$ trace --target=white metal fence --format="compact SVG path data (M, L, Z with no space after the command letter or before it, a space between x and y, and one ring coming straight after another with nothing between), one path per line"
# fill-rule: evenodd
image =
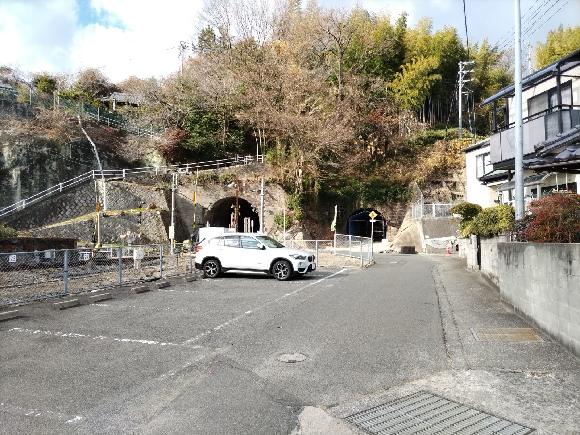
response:
M144 245L138 246L95 249L86 248L21 252L0 253L0 307L28 303L33 301L125 285L171 276L176 276L195 273L194 254L184 249L182 245L177 245L172 251L169 245Z
M427 203L417 202L412 205L412 216L414 219L448 217L452 215L450 211L454 204L450 203Z
M263 163L263 155L237 156L230 158L211 161L187 163L185 164L154 167L146 167L127 169L114 169L96 170L90 171L58 184L36 194L0 209L0 217L8 215L55 194L63 192L89 180L124 179L131 177L146 175L161 175L176 172L183 174L191 174L199 171L224 168L228 167L246 165L253 163Z
M357 260L358 265L363 266L367 264L371 261L373 256L371 239L366 237L361 237L348 235L336 234L333 240L286 240L282 242L286 247L308 251L314 253L317 266L339 266L341 262L338 257L348 257Z

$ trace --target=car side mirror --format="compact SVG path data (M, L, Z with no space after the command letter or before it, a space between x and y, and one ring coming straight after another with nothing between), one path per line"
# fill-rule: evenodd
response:
M265 246L261 243L259 243L256 245L258 249L263 250L265 249Z

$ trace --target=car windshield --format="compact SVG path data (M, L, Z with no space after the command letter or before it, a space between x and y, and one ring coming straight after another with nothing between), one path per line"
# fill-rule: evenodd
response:
M275 240L267 236L256 236L256 239L262 243L264 245L269 248L283 248L284 246Z

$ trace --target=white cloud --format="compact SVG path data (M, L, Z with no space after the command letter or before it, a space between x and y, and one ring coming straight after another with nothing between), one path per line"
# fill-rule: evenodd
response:
M98 22L81 25L77 0L1 0L0 9L0 64L13 66L25 71L36 72L41 71L74 73L83 68L92 67L100 68L111 80L119 81L131 75L145 77L166 75L176 70L179 64L177 47L180 41L191 42L202 5L202 1L165 0L161 2L134 0L91 0L91 6L95 11Z
M48 2L31 1L27 2L8 0L0 3L0 63L29 71L45 71L56 72L68 68L68 49L75 30L77 10L75 0L55 0Z
M179 64L177 47L180 41L191 41L201 8L201 2L185 2L177 0L166 0L161 3L136 0L92 0L91 4L96 11L111 19L111 24L103 23L86 26L76 33L71 54L74 68L98 67L112 80L119 81L131 75L143 77L166 75L176 70Z

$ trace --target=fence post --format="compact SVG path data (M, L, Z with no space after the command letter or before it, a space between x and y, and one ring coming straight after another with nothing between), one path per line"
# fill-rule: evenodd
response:
M193 256L191 250L189 253L189 273L193 275L194 271L193 270Z
M118 249L118 280L119 286L121 286L123 281L122 270L123 266L122 253L123 249L124 248L120 247Z
M163 278L163 245L160 245L159 250L159 258L160 264L159 262L160 268L160 278Z
M434 202L432 205L432 217L435 218L436 216L436 206Z
M360 243L360 267L362 268L364 266L363 257L363 241L361 238Z
M68 292L69 276L69 250L65 248L64 253L64 259L63 280L63 284L64 294L68 296L69 290Z
M352 235L349 234L349 256L352 256Z
M319 244L317 239L315 242L315 264L318 269L319 253Z
M333 255L336 255L336 251L337 239L336 231L334 231L334 235L333 248Z

